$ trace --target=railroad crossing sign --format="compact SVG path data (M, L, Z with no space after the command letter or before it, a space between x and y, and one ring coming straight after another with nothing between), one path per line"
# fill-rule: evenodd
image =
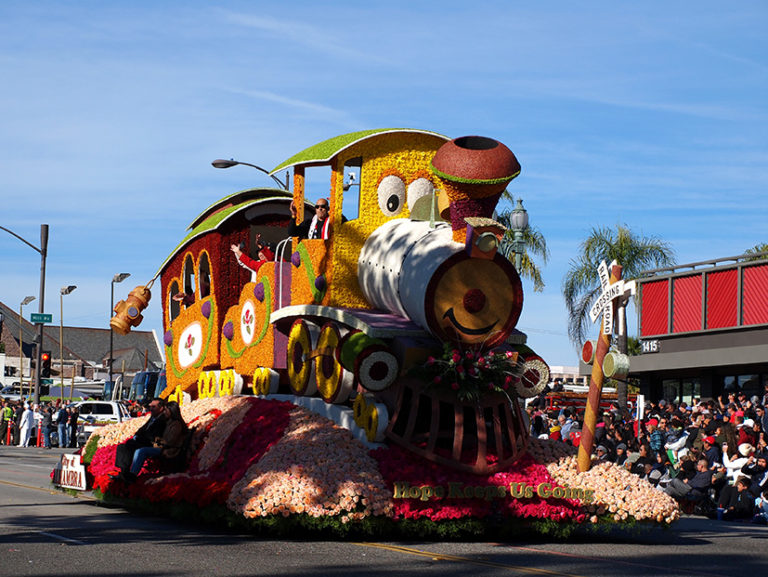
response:
M614 301L618 298L636 294L636 286L635 281L626 281L620 280L610 285L610 268L619 264L614 260L609 267L603 260L598 268L598 272L601 284L602 291L599 297L590 310L590 319L594 323L601 314L603 315L602 324L602 333L608 335L612 334L613 324L613 307Z
M52 314L48 313L31 313L30 319L31 323L41 323L43 324L52 322Z

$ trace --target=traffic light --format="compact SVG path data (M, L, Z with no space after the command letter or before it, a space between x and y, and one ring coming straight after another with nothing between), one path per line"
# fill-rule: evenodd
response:
M41 356L41 366L42 364L41 373L41 378L50 378L51 374L51 353L47 351L44 351Z

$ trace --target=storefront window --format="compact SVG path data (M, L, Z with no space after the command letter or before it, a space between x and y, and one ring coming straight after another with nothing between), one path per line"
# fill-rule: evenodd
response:
M701 398L701 385L699 379L685 379L682 384L682 398L678 400L691 404L693 398Z
M662 382L662 397L666 400L671 401L675 401L679 400L681 384L679 379L664 379Z
M748 398L761 392L760 379L760 375L756 374L752 374L750 375L739 375L738 380L738 384L740 389L747 394Z

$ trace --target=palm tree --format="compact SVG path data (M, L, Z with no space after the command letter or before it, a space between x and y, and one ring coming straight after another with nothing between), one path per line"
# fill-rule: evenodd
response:
M534 291L542 292L545 285L538 265L533 261L532 256L540 258L543 264L547 264L549 257L549 253L544 236L537 228L528 225L523 232L524 247L521 262L521 269L517 273L522 277L528 278L534 282ZM507 210L496 215L496 220L507 228L499 247L499 252L509 260L514 261L514 233L512 229L512 210ZM504 197L512 201L512 196L505 190Z
M768 243L762 243L758 244L751 248L746 250L744 254L753 254L758 255L764 253L768 253ZM765 258L768 258L765 254L762 256L758 256L745 259L748 260L757 260Z
M609 263L615 259L623 268L622 278L629 280L638 277L643 270L668 266L674 263L674 251L666 242L656 237L646 237L635 234L625 225L617 225L615 229L608 227L594 227L587 238L581 245L581 253L576 260L571 260L569 269L564 279L562 289L568 312L568 334L573 343L579 345L585 340L589 326L589 311L601 291L601 286L597 268L601 260ZM627 353L626 328L626 314L619 314L623 324L619 332L622 337L618 343L619 352ZM626 383L619 383L618 391L620 408L626 407L627 393ZM626 301L619 306L626 307Z

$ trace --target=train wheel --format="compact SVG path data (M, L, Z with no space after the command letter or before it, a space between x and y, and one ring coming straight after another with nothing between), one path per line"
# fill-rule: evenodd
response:
M289 333L288 348L288 374L290 386L296 395L305 396L314 395L317 391L317 384L315 376L315 364L312 359L314 345L317 341L318 326L298 318L293 324Z
M384 341L372 338L359 331L350 331L342 339L339 345L337 357L345 369L353 370L356 382L368 390L376 392L382 391L391 386L399 374L400 366L399 362Z
M275 371L271 369L263 367L257 367L254 372L252 384L253 393L256 395L266 396L270 394L276 394L278 390L279 380L279 374Z
M549 381L550 373L549 367L540 357L533 355L526 358L523 365L523 373L519 383L516 386L516 390L519 396L523 398L530 398L535 396L542 392Z
M337 350L342 337L340 329L332 323L326 323L321 330L318 342L314 364L318 392L327 403L343 403L348 399L354 384L354 375L343 367L337 358Z
M393 384L399 373L399 363L396 358L386 347L378 345L372 345L362 352L356 362L356 372L360 384L368 390L376 392L385 390Z

